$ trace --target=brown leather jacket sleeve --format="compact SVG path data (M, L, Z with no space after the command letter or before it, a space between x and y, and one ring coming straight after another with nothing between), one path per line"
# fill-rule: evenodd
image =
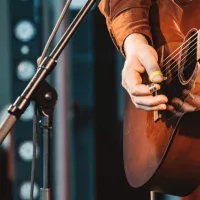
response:
M100 5L99 3L99 8L102 14L105 16L108 29L112 39L118 49L123 53L123 43L127 36L133 33L140 33L146 36L149 40L150 41L152 41L152 38L150 30L149 21L149 11L151 4L151 0L101 0Z

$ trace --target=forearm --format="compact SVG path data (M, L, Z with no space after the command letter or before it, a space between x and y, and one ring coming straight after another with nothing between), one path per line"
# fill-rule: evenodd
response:
M108 29L113 40L113 41L118 49L124 54L124 50L123 47L125 39L130 35L134 33L139 33L143 35L147 38L150 43L152 42L152 38L149 25L149 11L151 4L151 0L140 0L136 1L128 0L111 0L113 1L106 0L102 0L99 6L101 12L102 12L106 19Z

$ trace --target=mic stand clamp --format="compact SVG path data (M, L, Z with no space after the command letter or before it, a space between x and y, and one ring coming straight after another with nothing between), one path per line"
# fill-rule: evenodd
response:
M52 87L45 81L43 81L39 86L33 96L33 101L35 101L38 109L38 112L40 116L40 127L42 128L43 142L43 185L41 189L40 190L40 200L51 200L51 179L50 181L51 173L50 161L51 155L51 151L50 153L51 147L51 135L53 124L53 117L54 109L57 99L57 94L56 90Z

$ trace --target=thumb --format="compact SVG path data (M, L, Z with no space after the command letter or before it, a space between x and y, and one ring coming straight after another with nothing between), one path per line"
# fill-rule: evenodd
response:
M160 69L155 70L154 68L153 72L149 72L148 74L149 76L149 80L154 83L159 83L163 81L164 79L162 72L161 73Z
M158 83L162 82L164 79L163 75L158 64L158 58L157 53L153 48L149 46L149 48L144 51L144 52L140 54L139 59L141 63L144 67L148 75L151 82Z

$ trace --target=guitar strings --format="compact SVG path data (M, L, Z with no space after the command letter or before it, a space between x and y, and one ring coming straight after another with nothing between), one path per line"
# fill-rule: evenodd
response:
M168 57L169 59L168 63L169 62L171 61L171 56L180 49L183 50L181 48L190 40L192 39L192 41L190 41L190 42L187 46L186 44L185 48L189 46L188 45L190 45L190 43L194 41L194 40L198 38L191 39L195 36L197 36L197 35L199 31L198 31L195 33L189 38L185 41L184 41L182 45L181 45L171 54L169 56L163 60L162 64L167 61ZM181 51L179 51L172 59L178 55Z
M181 50L181 51L180 51L173 57L168 60L167 63L165 63L166 66L169 62L174 60L176 56L179 56L181 52L182 51L187 48L188 46L192 44L192 42L194 42L197 38L198 37L194 38L192 41L188 42L190 43L188 44L182 49ZM169 67L170 69L171 65L167 67L163 70L163 73L167 71ZM183 45L185 45L186 42L183 43L185 44L183 44L177 49L181 49L179 48L183 47ZM166 59L160 64L164 64L162 63L166 62L167 59ZM191 47L187 50L189 50L196 44L193 44L192 47ZM172 54L168 56L168 57L172 57L170 56L173 55L173 52ZM191 36L190 40L192 38ZM187 42L189 40L188 38ZM164 68L164 65L163 66Z
M170 70L172 77L172 81L171 79L168 83L172 82L178 75L177 73L177 75L173 77L173 75L174 75L177 70L178 72L178 68L179 67L175 66L171 69L171 72ZM197 53L193 51L196 49L192 50L188 55L190 55L191 56L188 60L188 61L193 58L191 57L193 56ZM190 64L195 60L193 60L188 64L187 65L185 68L185 69L190 66ZM184 62L180 67L181 69L184 65ZM190 54L193 52L193 54L191 55ZM183 61L183 60L184 59L180 60ZM174 71L172 70L175 69Z
M163 68L165 65L166 67L163 71L163 73L169 74L171 72L172 79L169 83L173 81L178 75L178 73L173 77L173 76L177 70L178 72L178 63L175 59L178 55L180 58L180 52L189 47L189 49L188 49L184 52L183 53L181 58L183 58L178 62L180 63L189 56L190 56L188 60L187 59L187 64L184 69L188 68L193 61L193 56L194 56L196 52L196 48L192 49L194 47L196 47L196 43L192 44L194 41L198 39L198 35L199 31L197 31L189 38L185 41L184 41L182 45L181 45L171 54L164 59L161 63L162 65L164 62ZM180 66L179 67L181 68L183 67L185 63L183 62L184 63ZM167 68L167 64L172 61L172 62ZM189 61L191 58L192 60L189 63ZM173 64L175 64L175 65L174 67ZM166 70L171 69L168 71ZM185 46L184 47L184 48L181 47ZM176 54L176 55L173 54L177 53ZM164 63L165 61L167 63ZM172 69L169 68L173 67L172 68ZM174 55L173 57L171 56ZM186 53L186 57L185 55Z
M178 72L178 68L177 66L178 64L175 63L177 63L177 61L173 59L174 58L182 52L178 52L172 59L169 59L167 63L165 64L167 64L171 61L173 61L168 68L167 66L163 71L163 73L165 72L169 74L171 71L171 74L173 78L172 79L169 83L173 81L178 75L177 73L177 75L173 77L173 76L173 73L174 75L177 70ZM189 47L189 49L182 54L183 58L179 61L180 63L186 58L189 56L191 56L188 61L193 58L191 57L194 56L196 52L196 48L195 48L188 53L188 51L192 48L196 46L196 43L194 44L191 43L194 42L197 38L197 37L191 41L189 41L191 42L187 45L182 49L181 49L182 51L190 45L192 44L193 45ZM190 61L185 68L185 69L190 66L190 64L195 60ZM170 69L170 71L167 71L167 69L168 69L172 66L173 66L173 64L176 64L176 65ZM187 43L185 41L184 44L181 45L178 49L179 49L184 45ZM194 35L190 37L187 41L191 39L195 34ZM172 54L168 56L168 57L172 55L176 50L177 52L177 48ZM182 68L184 64L184 62L180 67ZM188 54L185 56L183 55ZM161 62L164 63L164 62L165 61ZM175 69L174 71L172 70ZM167 60L166 58L165 60Z
M175 56L171 59L169 59L171 60L167 62L167 64L172 60L175 61L168 67L166 67L163 71L163 72L167 72L166 74L168 76L167 74L169 74L172 70L177 68L177 70L174 71L174 74L178 69L177 66L176 65L170 69L170 71L169 72L166 71L170 68L171 68L171 67L175 62L176 64L176 61L172 59L175 58L177 56ZM185 52L181 55L184 56L182 55L189 53L187 52L193 47L194 47L195 44L193 44L188 50L188 51ZM179 62L184 61L182 60L184 59L192 53L195 49L191 51L187 56L183 57L183 58L181 61ZM196 37L194 40L192 40L189 44L185 46L186 47L182 49L182 50L189 46L190 44L191 46L191 44L195 39L196 41ZM185 41L183 45L180 46L186 45L184 44L186 43ZM194 35L191 37L190 37L191 39ZM177 55L181 53L179 51L179 53ZM189 40L188 38L187 42ZM171 72L172 76L173 76L173 75ZM180 47L179 48L180 50Z
M177 66L172 67L172 69L171 69L170 69L173 64L174 64L177 62L173 59L177 56L180 55L181 52L182 51L187 48L188 46L192 44L192 45L188 50L188 51L185 52L181 55L184 56L184 54L187 54L187 55L180 60L180 62L182 61L194 51L195 50L194 48L191 52L190 51L188 55L187 52L188 53L189 50L193 47L196 45L191 43L194 42L197 38L196 36L193 40L192 38L192 41L191 38L197 35L197 33L200 31L198 31L194 34L181 45L161 63L164 63L167 59L168 58L172 56L170 55L172 55L176 52L178 52L176 51L184 46L185 44L186 45L183 49L181 49L181 51L180 51L173 57L168 60L166 64L165 62L165 66L171 61L173 61L173 63L167 67L161 72L164 73L166 72L166 77L167 75L168 77L167 73L168 75L173 69L176 69L175 72L174 70L174 74L178 69L175 68L177 68ZM190 39L191 40L189 43L189 45L188 43L187 46L186 44ZM169 69L171 70L167 71ZM163 66L164 68L164 65Z
M190 63L188 63L186 67L185 68L185 69L189 67L190 65L194 60L191 60ZM173 77L172 80L171 79L169 83L171 83L178 75L178 74L177 72L176 76ZM196 54L194 52L192 56ZM174 74L177 70L178 71L178 68L175 72L174 70ZM182 64L181 68L183 66ZM189 60L190 60L190 59L189 58Z
M184 45L190 40L191 40L192 37L196 36L199 31L196 32L189 38L185 41L184 41L182 45L179 46L175 51L174 49L174 52L167 57L164 59L164 63L170 56L171 58L171 55L172 55L181 48L183 47L183 44Z
M169 73L175 68L176 68L176 66L172 67L173 65L177 63L177 61L173 59L170 60L173 61L169 66L165 66L167 67L162 71L162 73L166 73L166 75L167 77ZM197 49L195 47L192 51L191 49L197 45L195 44L193 44L188 50L188 51L186 51L181 55L183 56L181 60L178 62L181 62L186 58L194 51ZM167 65L169 62L166 63L166 64ZM188 52L190 50L191 50L189 53ZM169 68L173 67L172 68L172 69Z
M190 66L189 65L190 64L192 64L190 63L194 61L193 56L197 53L193 51L195 50L193 50L190 54L193 52L193 54L189 56L192 56L187 60L187 64L184 69L185 69ZM176 73L174 72L178 71L179 68L177 68L173 71L170 72L172 73ZM184 62L181 66L180 64L180 70L184 65L185 64ZM189 60L190 60L192 61L188 64ZM192 59L193 60L191 60L191 59Z

